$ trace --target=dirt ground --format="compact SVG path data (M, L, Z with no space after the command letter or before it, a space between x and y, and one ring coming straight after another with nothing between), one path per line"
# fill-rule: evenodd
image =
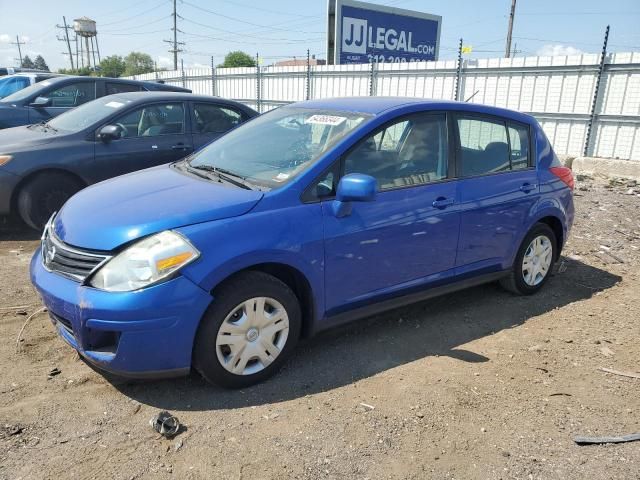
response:
M281 373L264 384L242 391L227 391L208 385L195 374L187 378L152 382L137 382L108 379L92 370L57 336L45 312L34 317L26 327L17 353L15 340L28 315L40 307L28 278L28 261L37 244L37 236L10 224L0 228L0 451L0 479L166 479L343 478L370 479L640 479L640 442L577 447L572 437L640 433L640 380L599 371L600 367L640 373L640 186L582 178L576 189L577 218L563 258L545 289L534 297L516 297L491 284L414 305L324 334L301 345ZM171 411L187 428L171 441L153 432L148 422L161 408ZM62 373L48 378L55 367Z

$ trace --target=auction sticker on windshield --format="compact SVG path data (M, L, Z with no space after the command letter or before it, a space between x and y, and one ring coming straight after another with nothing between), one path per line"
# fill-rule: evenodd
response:
M346 120L346 117L327 115L319 115L317 114L312 116L305 120L305 123L310 124L316 124L336 126L340 124Z

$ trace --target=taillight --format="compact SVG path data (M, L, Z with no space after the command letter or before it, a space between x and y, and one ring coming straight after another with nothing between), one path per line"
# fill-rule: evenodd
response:
M574 189L574 180L571 168L565 167L549 167L549 171L557 177L564 183L572 190Z

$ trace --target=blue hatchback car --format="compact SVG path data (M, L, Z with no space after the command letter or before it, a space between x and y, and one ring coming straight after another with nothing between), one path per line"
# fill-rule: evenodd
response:
M61 336L87 360L101 369L128 376L160 376L186 374L194 366L207 380L228 387L244 387L265 379L277 371L300 339L331 326L444 293L495 280L516 294L533 294L545 284L567 238L574 217L572 171L561 166L539 124L530 116L508 110L472 104L405 98L342 98L303 102L276 109L241 126L182 161L133 173L91 186L71 198L49 222L31 264L31 277Z

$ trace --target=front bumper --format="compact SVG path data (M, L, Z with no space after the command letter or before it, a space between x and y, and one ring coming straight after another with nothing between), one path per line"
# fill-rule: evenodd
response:
M212 299L211 295L182 275L169 281L134 292L107 292L88 287L49 271L43 267L41 253L39 248L32 258L30 269L31 281L41 296L61 337L87 360L98 368L120 375L132 377L157 377L187 374L190 369L193 343L199 322Z
M22 177L10 173L0 168L0 215L7 215L11 213L11 199L15 188L18 184Z

